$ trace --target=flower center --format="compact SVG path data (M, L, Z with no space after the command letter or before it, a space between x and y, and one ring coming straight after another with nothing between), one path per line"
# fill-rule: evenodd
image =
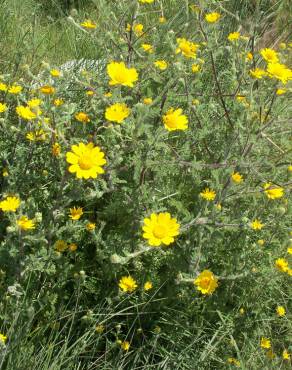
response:
M78 162L79 166L82 170L90 170L88 169L92 168L92 163L90 155L86 154L84 154L79 158Z
M203 278L200 283L201 287L206 289L208 288L210 283L210 279L208 278Z
M119 71L116 75L116 80L121 83L122 83L126 82L127 78L127 74L126 71L122 70L123 71Z
M164 226L160 225L156 225L153 229L153 234L156 238L161 239L163 239L166 235L166 228Z

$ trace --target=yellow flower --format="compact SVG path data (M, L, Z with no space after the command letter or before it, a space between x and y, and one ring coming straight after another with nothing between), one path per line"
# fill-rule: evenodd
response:
M47 85L42 86L39 90L44 94L49 95L56 93L55 92L55 88L51 86Z
M292 79L292 71L283 64L277 63L268 63L267 70L268 75L270 78L274 78L280 80L283 84L287 84L285 83L289 82L287 81Z
M199 45L192 42L184 38L177 38L178 49L177 47L176 52L177 53L182 53L182 55L188 58L196 58L196 52L199 46Z
M87 96L92 96L96 93L92 90L87 90L86 93Z
M274 200L272 199L277 199L283 197L284 193L284 189L280 187L272 185L271 183L267 183L265 184L264 185L264 191L268 198Z
M0 103L0 113L2 113L6 111L7 109L7 105L4 103Z
M149 4L154 2L154 0L139 0L140 3L148 3Z
M75 207L71 208L70 209L70 213L69 217L73 220L79 220L80 218L83 214L83 209L80 207L77 208Z
M285 349L284 349L282 353L282 358L285 360L290 360L291 356L289 352Z
M278 270L282 272L287 272L289 268L288 265L288 261L286 259L282 258L278 258L275 262L275 265Z
M260 343L261 348L268 349L272 348L271 347L271 343L269 339L265 337L262 337Z
M96 29L97 27L97 25L90 20L88 19L89 20L85 20L84 22L80 24L83 28L90 29Z
M194 281L194 285L197 286L197 290L201 292L203 294L209 295L213 293L218 286L218 280L214 274L209 270L203 270Z
M276 94L280 96L281 95L285 94L287 91L287 89L283 88L279 88L276 90Z
M144 290L147 291L153 288L153 284L149 281L145 282L144 286Z
M242 316L243 314L244 316L245 310L244 308L240 308L239 312Z
M72 252L75 252L76 251L78 247L77 244L73 243L70 243L68 247L70 248L68 249Z
M124 341L121 343L121 347L124 351L128 351L130 347L130 343L128 341ZM147 0L143 0L145 1Z
M166 70L168 66L168 63L164 60L158 60L154 62L155 67L156 67L161 70Z
M149 105L153 103L153 99L151 98L145 98L144 97L143 102L145 105Z
M265 240L261 239L260 238L257 242L258 245L260 246L264 246L265 242Z
M264 226L259 219L255 219L251 224L252 225L250 225L253 230L261 230Z
M39 129L41 130L37 130L34 132L31 131L26 134L26 138L31 141L45 141L46 139L47 134L43 131L45 130Z
M234 33L230 33L228 36L228 40L232 42L238 40L240 37L240 33L238 32L232 32Z
M4 168L2 172L2 176L5 177L9 176L9 174L7 168Z
M4 83L0 83L0 91L7 91L8 89L7 85Z
M260 50L260 53L264 60L268 62L269 63L277 63L279 61L277 52L272 49L268 48L265 48Z
M131 24L128 23L125 30L128 32L130 32L132 28Z
M19 207L21 202L19 197L5 197L7 198L1 201L0 202L0 209L4 212L16 212L16 211Z
M192 67L192 72L195 73L199 72L201 68L202 67L198 64L193 64Z
M182 109L178 108L179 109L170 108L162 118L164 125L165 128L169 131L182 130L186 130L188 127L188 120L187 116L182 114Z
M42 103L42 100L37 98L36 98L29 100L27 103L27 105L31 108L35 108L39 107Z
M5 344L5 343L7 340L7 336L3 335L5 334L0 333L0 342L4 344Z
M58 157L59 156L61 152L61 148L59 143L54 143L52 146L52 154L56 157Z
M58 98L54 100L53 103L55 106L60 106L64 104L64 103L63 99Z
M90 122L90 118L89 117L86 113L82 112L77 112L79 113L76 113L74 117L76 117L74 118L80 122L84 123L88 123Z
M144 51L149 53L153 53L153 46L150 44L145 44L147 43L141 45Z
M262 69L258 68L256 68L254 69L249 71L251 76L256 79L262 79L263 76L266 76L266 71Z
M96 178L100 174L104 173L102 166L106 164L106 160L104 158L104 154L97 145L96 148L93 143L86 144L80 143L77 145L72 145L71 148L72 152L66 152L66 161L71 165L69 168L69 172L76 173L77 178L86 178L84 179L92 178Z
M287 248L287 253L291 255L292 255L292 247L288 247L290 248Z
M16 108L16 112L18 115L20 117L27 120L33 120L37 118L37 114L32 111L28 106L17 106Z
M205 188L200 194L200 196L204 199L208 201L212 201L214 200L216 196L216 192L214 190L207 188Z
M22 90L23 88L19 85L12 85L8 90L9 93L14 94L19 94Z
M144 218L144 224L142 228L144 232L143 234L143 238L147 239L150 246L157 247L163 244L167 246L174 242L174 237L179 235L180 224L178 224L176 218L171 218L171 215L167 212L156 214L152 213L149 218Z
M252 61L253 59L253 54L250 52L248 52L246 56L246 57L248 61Z
M238 172L234 172L231 176L232 180L236 183L241 183L243 180L243 176Z
M285 316L286 312L285 308L282 306L277 306L276 311L278 316L281 317Z
M137 24L133 26L133 30L136 35L138 36L142 36L143 34L143 30L144 26L141 24Z
M112 97L112 92L107 92L103 94L105 95L104 96L108 98L111 97Z
M219 20L221 16L220 14L216 12L211 12L213 13L209 13L205 15L205 20L209 23L215 23Z
M160 17L159 18L159 23L163 24L166 23L166 18L162 16Z
M58 252L62 252L61 253L65 251L68 247L67 243L63 240L57 240L55 244L55 248Z
M110 121L112 122L121 123L125 120L124 119L128 117L130 113L130 110L125 103L116 103L106 108L105 114L105 118Z
M119 284L120 289L121 289L125 292L130 292L130 293L134 291L138 286L136 281L130 276L125 276L120 279Z
M138 74L135 68L128 68L126 67L124 62L111 62L111 63L107 65L107 72L111 80L109 81L109 85L120 85L124 86L133 87L135 82L138 80Z
M25 231L28 230L35 229L35 222L27 217L28 216L22 216L17 220L17 224L20 229Z
M240 361L239 361L236 359L231 357L227 359L227 361L229 364L233 364L237 367L240 367Z
M60 71L56 69L52 69L50 72L50 74L52 77L56 77L56 78L61 76L61 72Z
M91 231L95 230L96 226L96 224L91 222L90 222L86 224L86 229L87 231Z

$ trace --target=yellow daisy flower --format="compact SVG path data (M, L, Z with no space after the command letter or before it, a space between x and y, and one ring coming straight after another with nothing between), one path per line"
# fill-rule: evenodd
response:
M261 348L268 349L272 348L271 347L271 343L270 339L266 338L267 337L262 337L260 343Z
M72 145L71 148L72 152L66 152L66 161L71 164L69 168L69 172L76 173L76 178L84 178L86 179L91 178L95 178L99 175L104 173L102 166L106 165L106 160L103 153L98 146L95 147L93 143L86 144L82 143L77 144L79 145Z
M271 183L268 183L264 184L264 191L268 198L273 200L276 199L283 197L284 193L284 189L281 187L272 185Z
M154 62L155 67L156 67L161 70L166 70L168 66L168 63L166 61L162 60L158 60Z
M179 230L180 226L175 218L171 218L171 215L167 212L163 213L158 214L152 213L149 218L144 218L143 232L144 230L143 237L147 239L150 246L157 247L163 244L167 246L174 242L175 238L174 237L179 235Z
M264 224L258 219L254 219L256 220L252 221L251 225L250 225L253 230L261 230L264 226Z
M80 122L84 123L88 123L90 122L90 118L89 118L88 114L87 114L84 112L80 112L76 113L74 117L76 117L74 118Z
M131 111L130 110L125 103L116 103L106 108L105 114L105 118L110 121L112 122L121 123L128 117Z
M27 231L26 230L36 229L35 228L35 222L27 217L28 216L22 216L16 221L18 226L21 230Z
M2 113L6 111L7 109L7 105L4 103L0 103L0 113Z
M278 316L281 317L285 316L286 312L285 308L282 306L277 306L276 311Z
M270 63L277 63L279 60L277 52L274 50L269 48L265 48L260 50L260 53L264 60Z
M182 130L186 130L188 127L188 117L182 114L182 109L178 109L170 108L162 118L164 125L165 128L169 131Z
M203 270L193 282L197 289L199 291L203 294L209 295L213 293L218 286L218 280L214 274L209 270Z
M124 86L133 87L135 82L138 80L138 74L135 68L128 68L126 67L124 62L111 62L107 67L107 72L111 80L109 81L109 85L120 85Z
M138 287L137 282L130 276L125 276L121 278L119 282L119 286L122 291L131 293L132 292Z
M230 33L228 36L228 40L232 42L238 40L240 37L240 33L238 32L232 32L234 33Z
M207 188L203 190L200 194L200 196L204 199L208 201L212 201L214 200L216 196L216 192L214 190Z
M238 172L234 172L231 176L232 180L236 183L241 183L243 180L243 176Z
M211 12L213 13L209 13L205 15L205 20L209 23L215 23L219 20L221 16L220 14L216 12Z
M19 207L21 202L19 197L6 197L4 200L0 201L0 209L4 212L16 212L16 211Z
M70 213L69 217L73 220L75 221L80 219L83 214L83 209L81 207L75 208L77 207L72 207L74 208L70 208Z
M90 29L96 29L97 27L97 25L93 22L90 20L88 19L86 20L80 24L83 28Z
M199 46L199 45L192 42L184 38L177 38L176 42L177 40L178 47L176 50L176 54L181 53L182 53L182 55L188 58L196 58L196 53Z

